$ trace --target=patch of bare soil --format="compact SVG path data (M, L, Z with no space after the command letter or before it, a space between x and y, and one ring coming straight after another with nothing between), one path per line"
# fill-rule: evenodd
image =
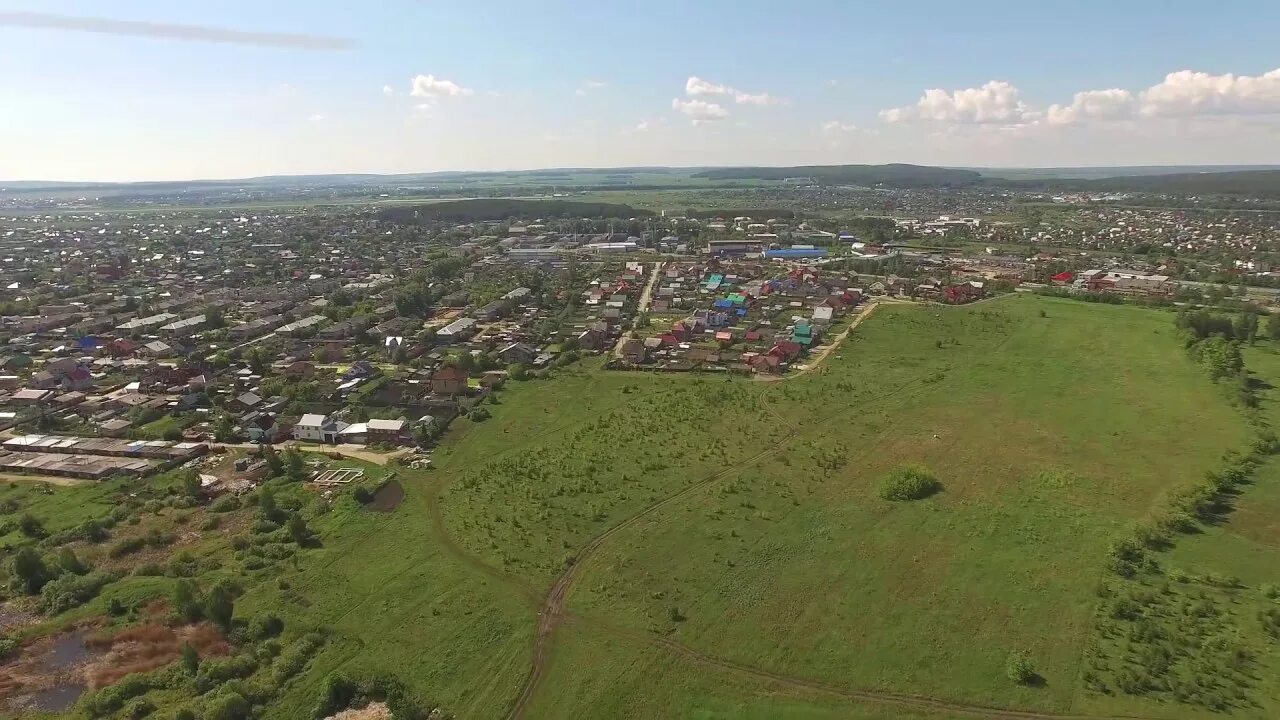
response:
M373 702L364 708L356 709L348 709L330 716L325 720L391 720L392 716L388 707L385 703Z
M86 645L100 653L100 657L87 667L85 675L90 687L96 688L111 684L128 674L150 671L175 661L180 657L183 644L189 642L202 658L224 655L230 651L230 647L215 627L206 623L175 628L156 624L132 627L113 634L99 633L87 639Z
M368 506L372 511L387 513L394 511L404 499L405 493L398 479L393 479L382 487L375 493L372 501Z

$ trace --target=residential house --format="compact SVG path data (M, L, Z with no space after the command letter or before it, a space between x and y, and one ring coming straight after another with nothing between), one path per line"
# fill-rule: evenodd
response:
M244 425L245 432L250 442L257 443L275 443L280 434L280 428L276 415L269 413L256 413L251 417L247 418Z
M368 444L401 444L408 439L405 420L401 419L392 420L380 419L370 419L366 424L366 436Z
M431 381L432 392L441 395L458 395L466 392L468 376L467 372L453 365L448 365L435 371L432 376Z
M348 427L348 423L329 416L317 414L305 414L293 427L293 437L297 440L302 441L333 444L338 442L342 431Z
M510 344L498 351L498 355L505 363L512 363L531 364L538 354L538 351L530 345L518 342Z
M639 365L645 363L648 359L648 351L643 342L637 339L629 339L622 345L622 356L625 361L634 365Z

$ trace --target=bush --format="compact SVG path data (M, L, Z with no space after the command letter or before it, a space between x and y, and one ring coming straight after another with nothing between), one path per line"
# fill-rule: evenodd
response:
M1024 685L1030 684L1036 680L1038 676L1033 667L1026 653L1020 651L1010 654L1006 662L1006 674L1010 679L1016 683Z
M112 558L119 558L142 550L147 545L147 539L143 537L136 537L120 541L113 545L107 553Z
M230 512L241 508L241 503L239 497L232 495L225 495L213 503L210 507L211 512L221 513Z
M95 597L103 587L116 579L113 574L96 572L83 576L71 574L64 575L46 584L41 591L39 606L42 611L51 615L57 614L81 605Z
M891 501L907 501L924 499L942 490L942 484L924 467L909 467L896 469L883 481L880 491L880 495L883 499Z
M200 665L196 680L196 688L198 692L203 693L208 692L226 681L248 677L257 670L257 660L250 655L238 655L227 658L205 660Z

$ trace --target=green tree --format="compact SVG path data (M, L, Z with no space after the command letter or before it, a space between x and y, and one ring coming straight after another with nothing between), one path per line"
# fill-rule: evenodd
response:
M1206 368L1213 379L1236 376L1243 370L1243 357L1237 344L1220 336L1212 336L1199 343L1196 352L1201 362Z
M24 513L19 520L19 528L24 535L30 538L42 538L46 534L41 521L30 513Z
M74 551L68 547L64 547L59 551L58 560L58 565L66 572L78 575L83 575L89 570L76 555Z
M1273 341L1280 341L1280 313L1275 313L1268 316L1267 329L1268 338Z
M215 584L208 594L205 605L206 613L211 621L225 632L229 632L231 628L234 610L234 595L230 585L227 581L223 580Z
M213 427L214 437L215 441L222 443L232 441L235 437L235 427L232 418L226 413L220 413Z
M188 470L181 475L180 482L181 490L186 495L193 498L200 498L202 484L199 474L194 470Z
M275 500L273 491L267 487L263 487L259 492L259 507L262 517L267 520L274 522L279 518L281 513Z
M307 478L307 470L304 459L301 452L294 448L289 447L284 454L284 458L286 469L286 474L289 479L297 482L301 482Z
M304 518L299 514L295 513L290 517L286 527L288 532L296 544L301 547L305 547L311 542L313 535Z
M197 588L191 580L183 578L177 581L172 592L171 602L174 613L185 622L196 622L204 616L204 607Z
M272 445L264 445L262 449L263 457L265 461L269 476L276 477L282 474L285 466Z
M1037 678L1037 674L1034 669L1026 653L1018 651L1010 654L1006 662L1006 674L1010 679L1016 683L1026 685L1031 683Z
M184 642L181 648L181 660L184 671L189 675L194 676L198 672L200 660L196 649L188 642Z
M51 574L40 555L32 547L22 547L14 557L12 569L12 573L20 585L20 589L28 594L37 594L51 578Z

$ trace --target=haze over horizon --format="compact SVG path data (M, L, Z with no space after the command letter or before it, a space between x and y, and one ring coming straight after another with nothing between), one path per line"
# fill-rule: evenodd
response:
M189 180L285 175L647 166L793 165L897 162L955 167L1061 167L1279 164L1280 156L1280 61L1267 49L1280 27L1280 6L1259 2L1232 3L1233 23L1220 22L1223 8L1185 2L1075 3L1070 12L1002 0L960 6L938 2L891 8L823 0L795 3L781 18L772 2L651 3L641 12L623 3L537 5L503 1L463 7L397 0L358 10L332 0L262 5L241 0L204 8L141 0L116 9L74 0L0 0L0 40L8 50L0 62L8 81L0 90L0 177L5 180L84 181Z

